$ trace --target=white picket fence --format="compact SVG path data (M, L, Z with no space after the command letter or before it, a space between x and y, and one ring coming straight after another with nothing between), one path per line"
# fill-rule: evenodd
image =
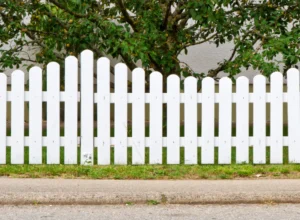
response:
M77 150L80 145L81 164L93 164L94 148L98 148L98 164L105 165L110 164L111 147L114 147L114 164L128 164L127 148L132 146L132 164L145 164L145 147L149 147L149 164L162 164L163 147L167 147L167 164L180 164L180 147L184 147L184 164L198 164L198 148L201 147L201 164L214 164L215 147L218 147L218 164L231 164L232 145L236 147L236 163L249 163L249 147L253 145L253 164L266 164L266 146L270 146L270 163L275 164L283 164L283 146L288 146L289 163L300 163L300 115L299 71L295 69L290 69L287 74L287 93L283 93L283 75L277 72L271 75L271 92L266 94L266 78L261 75L254 76L254 92L249 94L249 80L245 77L239 77L236 82L236 93L232 93L232 81L226 76L219 81L219 93L215 93L215 81L211 78L205 78L202 82L202 93L197 93L197 80L192 77L186 78L184 84L184 93L180 92L180 78L174 74L167 78L167 93L163 93L162 75L158 72L153 72L150 76L150 92L145 94L145 74L143 69L139 68L132 71L132 93L127 93L128 70L125 64L116 64L115 69L115 93L110 93L110 61L106 58L100 58L97 62L97 92L94 91L94 58L92 51L86 50L81 53L81 68L80 93L78 89L78 60L72 56L66 58L65 71L65 91L60 91L60 69L58 64L53 62L47 65L47 92L42 91L42 70L38 67L33 67L29 72L29 91L24 91L24 73L19 70L13 72L11 78L12 91L7 91L7 78L4 74L0 74L0 164L6 164L7 145L11 147L11 164L24 164L24 147L29 145L29 164L42 164L42 146L47 148L47 164L60 164L60 147L64 146L64 164L77 164ZM29 136L24 137L24 102L29 102ZM47 102L47 136L42 136L42 102ZM150 103L150 136L145 138L145 103ZM283 103L287 103L288 113L288 136L283 136ZM60 136L60 102L65 102L64 137ZM6 135L7 102L11 102L11 137ZM128 103L132 103L132 137L128 137L127 120ZM253 103L254 131L253 136L249 136L249 103ZM271 131L270 136L266 136L266 103L270 103L271 120L270 125ZM197 137L197 119L198 103L201 103L202 113L201 120L202 132L201 137ZM215 109L215 103L219 103L219 136L215 138L215 123L214 119ZM180 103L184 103L184 137L180 137ZM167 103L167 136L163 137L163 103ZM236 103L236 136L232 136L232 103ZM111 123L110 110L111 103L115 104L114 121L114 137L110 136ZM81 136L77 135L78 101L81 107ZM97 136L94 138L94 103L97 103Z

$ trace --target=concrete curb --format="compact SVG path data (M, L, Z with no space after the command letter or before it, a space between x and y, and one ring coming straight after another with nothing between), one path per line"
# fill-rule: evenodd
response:
M244 204L250 203L252 204L265 203L300 203L300 180L218 180L214 181L208 180L182 180L172 181L168 180L164 181L158 180L149 181L131 180L110 180L50 179L20 179L0 178L0 204L5 205L45 204L74 205L87 205L122 204L130 203L135 204L141 204L157 202L163 204Z

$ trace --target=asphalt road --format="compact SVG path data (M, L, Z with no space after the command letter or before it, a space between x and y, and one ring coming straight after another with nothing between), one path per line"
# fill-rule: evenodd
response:
M269 220L283 219L296 220L300 219L300 204L282 204L278 205L274 204L254 205L246 204L244 205L142 205L92 206L53 206L49 205L45 206L41 205L21 206L0 206L0 220L13 220L15 219L30 220L40 219L45 220L69 220L100 219L111 220L122 219L133 220L137 219L170 220L175 220L180 219L189 220L196 219L217 220L234 219Z

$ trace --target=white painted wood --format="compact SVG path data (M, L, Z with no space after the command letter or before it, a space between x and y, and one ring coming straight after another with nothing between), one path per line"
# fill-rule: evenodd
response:
M93 97L94 91L93 85L94 87L93 79L94 81L94 61L93 52L89 50L85 50L80 54L81 78L81 130L80 128L81 136L81 164L86 165L92 165L93 163L94 139L93 141L94 135L94 101Z
M29 72L29 92L30 96L29 105L29 135L30 139L29 152L29 164L42 164L42 135L43 137L42 130L42 69L38 67L32 67Z
M6 148L7 144L6 139L6 131L7 111L7 78L5 74L1 73L0 74L0 123L0 164L6 164Z
M98 94L97 99L97 123L98 131L97 129L98 143L98 164L105 165L110 165L110 126L111 128L110 121L110 62L108 58L103 57L98 60L97 65L97 90Z
M127 164L127 132L128 128L127 121L127 90L128 72L127 67L124 63L120 63L115 66L115 136L116 144L115 142L114 163L117 164Z
M17 70L12 73L11 78L11 85L12 83L11 92L12 99L11 104L11 135L12 139L11 148L11 163L14 164L24 164L24 74L21 70Z
M270 106L271 128L271 132L270 130L271 135L270 158L270 163L275 164L282 164L283 162L283 77L281 73L280 72L276 72L271 74L271 102Z
M214 98L215 90L214 86L215 82L212 78L207 77L203 79L202 84L202 117L201 121L202 121L201 131L202 135L201 152L201 163L204 164L213 164L214 162L214 145L215 147L214 138L214 114L215 110L214 105L215 103Z
M283 137L283 144L284 146L288 146L289 145L289 141L287 136ZM146 137L145 140L145 146L148 147L150 146L151 140L150 142L150 137ZM24 139L24 145L27 146L28 146L30 141L28 136L27 135ZM111 148L114 148L114 146L116 142L114 137L111 137L110 140L111 144ZM10 146L12 142L11 137L7 137L6 140L7 146ZM47 138L48 137L43 137L42 140L43 146L46 146L48 141ZM167 146L167 137L163 137L162 140L162 144L163 146ZM237 143L237 139L236 137L232 137L231 141L234 147ZM180 145L183 146L185 145L185 139L184 137L180 137ZM214 140L215 146L219 146L219 139L218 137L214 137ZM254 143L254 137L249 137L249 144L251 147ZM268 147L271 143L271 137L266 137L266 144ZM128 137L127 140L128 146L132 146L132 137ZM62 147L63 146L65 145L65 139L64 137L60 137L60 141ZM200 137L198 137L198 143L200 143L202 142L202 138ZM80 143L80 137L78 137L77 142L79 145ZM96 144L94 145L97 146L97 137L94 138Z
M193 77L187 77L184 82L184 92L185 96L184 113L184 121L185 149L185 155L184 153L185 159L185 164L197 164L197 109L197 79Z
M236 137L237 141L236 148L236 163L240 164L241 163L248 163L249 161L249 79L244 76L242 76L237 79L236 84L237 82L236 89L236 94L237 98L236 103Z
M47 65L47 140L47 164L59 164L60 162L60 105L60 67L58 63L52 62Z
M288 101L288 136L288 140L289 162L292 163L300 163L300 137L299 133L300 129L300 108L299 85L299 72L297 69L293 68L287 72L287 83L288 91L287 89Z
M167 109L167 164L179 164L180 162L180 80L178 76L176 75L170 75L167 79L167 92L168 96Z
M66 94L64 91L60 92L60 101L63 102L66 100ZM146 93L145 96L145 103L150 103L150 93ZM24 96L25 102L29 101L29 92L25 90ZM128 92L127 96L128 104L132 103L132 94ZM110 102L111 104L115 103L114 93L110 93ZM270 93L266 93L266 103L270 103L271 101L271 97ZM232 95L232 102L235 103L237 102L237 98L238 94L234 93ZM288 95L287 93L283 93L283 102L286 103L288 102ZM162 97L162 103L167 103L167 94L163 94ZM184 93L180 93L180 103L184 104ZM215 103L219 103L220 101L219 94L217 93L214 98L215 99ZM47 102L47 92L43 92L43 102ZM202 94L198 92L198 103L202 103ZM253 103L253 93L249 93L249 103ZM7 93L7 101L10 102L11 100L11 93L9 90ZM94 93L94 103L97 103L97 93ZM80 102L80 92L78 92L77 97L77 102Z
M222 77L219 83L219 95L220 99L219 106L219 136L218 159L218 163L221 164L230 164L231 162L231 149L232 143L231 145L232 117L232 83L231 79L227 77Z
M253 111L254 133L253 158L253 162L256 164L265 164L266 162L266 79L263 75L258 75L254 77L253 83L254 88L253 107Z
M132 147L132 164L145 164L145 73L143 69L139 68L132 71L132 94L133 98L132 107L132 142L133 140Z
M150 142L149 163L152 164L162 164L162 148L163 144L162 133L162 113L163 93L162 74L158 72L153 72L150 76Z
M73 56L68 56L65 61L65 97L66 95L65 104L65 117L64 126L65 128L64 133L65 137L64 156L64 164L77 164L77 149L78 145L77 144L78 122L78 104L77 100L78 86L78 62L77 58Z

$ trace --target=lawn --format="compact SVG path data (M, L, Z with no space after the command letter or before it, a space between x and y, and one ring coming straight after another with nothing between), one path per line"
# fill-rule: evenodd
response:
M149 165L149 148L146 149L146 165L131 165L131 148L128 148L128 161L129 165L125 166L117 165L102 166L96 165L92 166L70 165L63 165L64 151L61 147L61 165L46 165L46 148L43 148L43 165L28 165L29 148L25 147L25 165L10 165L10 148L8 147L8 152L7 157L8 165L0 165L0 176L32 178L77 178L100 179L230 179L253 178L300 178L300 164L287 164L287 147L284 148L284 165L272 165L268 164L264 165L252 165L252 150L250 147L250 164L235 164L235 148L232 148L232 165L183 165L184 161L183 157L185 149L181 148L181 165L166 165L166 148L163 149L163 165ZM267 164L270 160L270 149L267 147ZM94 156L94 163L97 164L97 149L95 149ZM217 163L218 152L216 147L215 154L215 163ZM112 147L111 162L113 165L113 149ZM80 157L80 148L78 148L78 160ZM199 150L198 156L200 157L201 151Z
M80 157L80 146L78 149L78 165L64 165L64 148L61 146L60 157L60 165L46 165L46 158L47 150L43 146L43 165L29 165L29 148L25 147L24 165L10 165L10 147L7 147L7 165L0 165L0 176L32 178L77 178L100 179L230 179L253 178L300 178L300 164L288 164L288 151L287 147L283 147L284 165L270 165L270 148L267 146L267 153L266 157L267 165L253 165L253 150L251 146L249 149L249 164L235 164L235 147L232 147L232 165L217 165L218 161L218 148L215 148L215 165L201 165L201 148L198 148L198 165L184 165L184 148L180 148L180 165L166 165L167 148L163 148L163 165L149 165L149 148L146 148L145 157L146 161L146 165L132 165L132 150L130 146L128 149L128 166L114 165L114 149L111 148L111 165L107 166L101 166L97 165L91 166L83 166L79 165ZM97 148L94 149L94 164L97 164ZM287 129L284 127L284 135L287 135ZM269 128L267 128L267 135L269 135ZM181 135L183 135L183 129L181 129ZM235 134L234 128L231 134ZM28 130L24 133L28 136ZM252 128L249 132L252 133ZM61 134L63 137L63 130ZM216 129L216 135L218 133Z

